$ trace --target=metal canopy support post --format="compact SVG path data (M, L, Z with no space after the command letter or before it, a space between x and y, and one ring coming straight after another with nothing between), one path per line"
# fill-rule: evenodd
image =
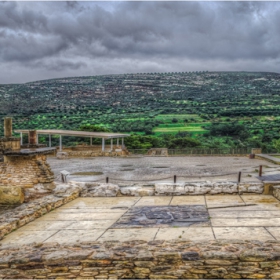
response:
M20 145L23 145L23 136L21 131L20 134Z
M90 137L90 144L92 147L92 137Z
M51 147L51 134L49 134L49 147Z
M62 152L62 135L60 135L60 152Z
M111 138L111 152L113 149L113 138Z
M106 139L102 138L102 149L103 153L105 149L105 140Z

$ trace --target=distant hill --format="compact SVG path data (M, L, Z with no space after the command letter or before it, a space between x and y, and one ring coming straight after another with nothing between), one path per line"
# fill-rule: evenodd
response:
M154 73L94 76L45 80L22 84L0 85L0 117L13 116L16 128L51 128L74 129L83 124L101 124L115 131L142 131L147 128L151 130L162 123L158 115L186 115L186 122L190 121L191 115L198 115L203 120L210 120L223 117L270 116L280 115L280 74L274 73L246 72L180 72L176 73Z

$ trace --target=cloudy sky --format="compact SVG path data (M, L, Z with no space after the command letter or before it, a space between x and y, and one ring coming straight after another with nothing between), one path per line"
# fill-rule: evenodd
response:
M52 78L123 73L169 72L190 71L267 71L280 73L280 2L243 2L238 2L0 2L0 83L19 83Z

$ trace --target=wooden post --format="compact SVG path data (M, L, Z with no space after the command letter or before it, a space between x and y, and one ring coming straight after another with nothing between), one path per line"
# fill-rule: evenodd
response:
M174 185L176 182L177 176L175 174L174 177Z
M238 174L238 185L241 181L241 170Z
M106 183L109 183L109 177L106 177Z
M262 165L260 165L259 168L259 177L263 176L262 175Z
M60 134L60 152L62 152L62 136Z

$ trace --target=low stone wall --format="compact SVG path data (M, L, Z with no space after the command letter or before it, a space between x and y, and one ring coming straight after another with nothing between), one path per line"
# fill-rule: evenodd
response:
M263 193L264 188L263 183L252 182L244 183L237 184L237 183L227 181L223 182L214 182L206 181L208 182L187 183L178 183L174 184L170 183L159 183L146 185L134 184L127 185L123 184L97 183L99 182L87 183L83 183L70 181L70 185L74 186L77 185L82 187L81 196L86 197L93 197L98 196L102 197L127 196L151 196L156 195L156 196L179 195L193 195L216 194L232 194L255 193L259 194Z
M101 149L101 146L98 146L94 145L92 146L85 146L67 147L63 147L63 152L67 152L68 156L75 157L89 157L108 156L125 156L129 154L127 150L122 150L120 146L113 146L113 150L111 152L111 147L107 145L106 145L104 153Z
M280 200L280 186L273 186L273 196L279 200Z
M0 162L0 185L9 186L19 186L23 188L31 188L35 185L40 183L45 185L47 187L53 188L52 184L54 179L53 173L49 165L46 160L46 156L41 154L36 155L28 156L19 156L21 157L13 156L4 156L4 162Z
M116 241L103 243L95 242L82 244L60 245L56 243L36 244L21 247L5 246L0 250L0 278L24 279L28 278L35 279L75 279L80 277L90 279L117 279L124 278L133 279L137 278L148 279L246 279L280 279L280 242L276 241L263 242L259 241L223 240L199 242L181 241L159 241L150 242L140 241L120 242Z
M5 213L0 216L0 240L7 234L26 224L55 209L73 200L78 197L81 190L78 186L74 187L66 185L58 185L55 190L53 194L49 195L43 197L29 202L10 210L5 211ZM1 266L1 256L0 258L0 268Z

